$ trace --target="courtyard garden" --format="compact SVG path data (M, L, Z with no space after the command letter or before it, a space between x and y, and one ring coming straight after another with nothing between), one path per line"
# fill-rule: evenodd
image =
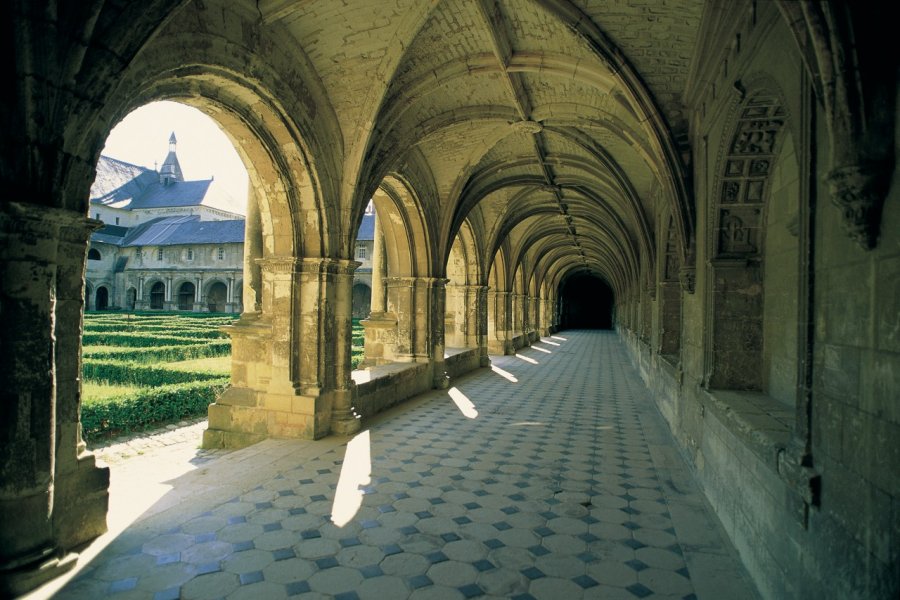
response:
M213 313L121 313L101 311L85 313L82 356L82 426L84 439L91 442L113 435L205 415L208 407L228 385L231 365L231 340L220 328L233 323L239 316ZM354 369L363 358L363 331L358 321L354 319L352 357Z

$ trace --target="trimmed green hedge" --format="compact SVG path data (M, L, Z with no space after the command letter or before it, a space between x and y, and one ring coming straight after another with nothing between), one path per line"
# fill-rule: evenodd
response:
M81 420L84 438L88 440L95 439L108 432L141 429L153 424L178 420L205 414L208 408L224 390L228 384L228 378L220 378L215 380L176 384L156 387L100 402L87 402L82 405Z
M202 326L175 324L156 324L150 325L146 324L106 323L91 323L85 325L84 334L144 334L153 333L155 337L157 334L170 335L181 337L204 339L226 338L226 334L206 326Z
M215 340L203 344L162 346L143 348L124 347L113 349L92 350L86 347L83 352L84 359L111 359L124 362L173 362L193 359L227 355L231 350L231 340Z
M219 374L161 368L157 366L131 362L107 360L85 359L82 365L82 377L87 380L107 382L111 384L124 385L132 384L146 386L157 386L183 383L193 381L208 381L212 379L222 378Z
M138 333L94 333L86 332L83 336L83 345L109 345L135 347L145 347L163 345L171 346L196 344L198 339L185 336L163 335L142 332Z

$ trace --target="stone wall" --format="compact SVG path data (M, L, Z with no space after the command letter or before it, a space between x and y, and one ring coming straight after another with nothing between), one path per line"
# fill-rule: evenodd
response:
M897 401L900 367L900 184L895 182L887 192L878 247L867 251L847 235L842 211L834 206L823 175L834 167L824 109L811 92L800 61L784 59L796 54L789 32L774 12L761 10L753 24L737 23L734 32L740 35L740 53L727 49L728 78L723 80L721 62L709 80L719 85L696 94L693 145L698 218L696 292L682 294L682 351L675 367L644 345L640 327L619 317L619 329L667 421L762 595L767 598L890 598L900 586L900 443L900 413ZM783 103L785 124L774 134L782 138L767 180L764 207L755 236L762 253L728 263L716 256L722 232L719 216L733 128L755 86L776 90ZM732 328L724 343L715 334L723 319L747 319L748 314L762 317L759 335ZM732 310L733 300L718 295L724 283L743 294L740 307Z

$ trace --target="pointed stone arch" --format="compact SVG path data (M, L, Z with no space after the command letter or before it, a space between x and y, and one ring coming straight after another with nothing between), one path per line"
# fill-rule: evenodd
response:
M780 159L785 138L791 136L788 111L775 82L761 76L744 96L734 105L721 146L711 205L707 244L710 260L709 340L706 356L706 385L713 389L765 391L766 386L764 358L766 224L767 206L771 199L772 175Z

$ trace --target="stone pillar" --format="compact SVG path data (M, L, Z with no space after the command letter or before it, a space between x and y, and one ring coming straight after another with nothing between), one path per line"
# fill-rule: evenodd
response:
M391 362L394 358L393 351L396 344L397 320L393 314L386 313L386 290L385 286L386 268L386 258L384 236L379 215L376 211L374 224L371 287L371 307L369 317L360 322L364 329L364 359L360 367L367 368Z
M224 328L233 338L232 386L209 410L209 428L204 434L204 447L242 447L270 436L294 438L317 439L327 435L334 426L339 433L350 433L359 426L351 411L354 389L350 375L352 273L358 263L324 258L297 259L289 257L274 257L258 260L262 277L262 296L261 313L243 316L233 328Z
M529 318L528 339L530 343L538 340L540 336L539 335L540 320L539 315L539 301L537 297L530 296L528 299L528 312Z
M260 265L257 261L263 257L263 240L259 206L259 201L252 185L250 187L250 193L247 204L247 215L245 221L245 238L243 254L243 270L245 281L243 292L243 305L245 313L259 313L262 309L262 277Z
M138 285L134 310L147 310L149 307L149 302L145 300L144 291L144 276L142 275L138 277ZM87 305L87 298L86 303Z
M385 241L379 215L375 213L373 240L372 270L371 293L371 307L369 319L377 318L383 314L386 308L384 280L387 272L386 264Z
M446 284L449 280L434 278L422 278L425 285L430 292L427 302L428 308L431 315L430 332L431 347L430 352L433 364L433 388L438 389L447 389L449 385L449 377L446 372L444 353L445 353L444 324L446 297Z
M488 331L488 349L490 353L509 355L516 353L510 335L510 316L511 294L507 292L494 291L488 293L489 301L489 310L493 318L493 331Z
M67 477L78 452L77 415L77 372L79 368L80 317L72 318L80 310L87 236L91 228L83 215L56 209L6 202L0 213L0 240L6 256L0 266L0 304L4 312L0 324L0 367L4 384L0 393L0 594L15 596L74 565L74 559L61 558L71 537L61 540L55 528L55 510L83 510L84 506L66 507L58 503L57 468ZM102 503L95 512L87 511L85 526L86 540L105 530L105 505L99 496L91 499ZM98 475L96 483L105 493L106 473L86 464L82 466L86 476ZM62 373L58 371L59 352L76 354L67 356ZM66 261L77 246L75 265L59 265L58 260ZM60 383L66 397L58 412ZM66 266L74 268L75 274L62 272ZM100 523L92 517L100 513ZM65 458L58 454L65 449Z
M57 543L63 548L72 548L92 540L106 531L106 515L108 508L109 468L97 468L94 455L86 450L81 431L81 364L85 259L90 235L101 223L78 216L72 225L61 227L57 257L56 289L57 301L55 325L56 339L56 447L53 524Z
M473 310L474 316L473 320L475 336L475 345L479 350L479 363L481 367L486 367L490 366L490 362L488 350L488 286L472 286L474 294Z
M445 305L444 328L445 344L449 347L465 347L467 343L467 315L470 308L467 286L450 283L445 286Z
M512 303L511 336L515 344L515 338L519 338L522 347L528 345L527 334L527 297L523 294L512 294Z
M173 284L172 277L165 277L165 300L163 306L164 310L173 310L176 308L176 304L173 301Z
M348 435L359 431L361 424L353 410L356 387L352 377L352 360L351 356L352 336L352 290L355 270L361 263L354 261L339 260L326 263L323 270L325 282L334 291L334 300L332 304L332 315L326 315L326 323L333 322L333 329L326 328L320 335L324 335L326 340L331 337L333 343L325 345L334 351L333 368L326 371L334 375L334 379L326 382L333 391L331 430L337 434Z
M195 294L193 310L195 312L202 312L203 310L202 293L203 277L195 277Z

